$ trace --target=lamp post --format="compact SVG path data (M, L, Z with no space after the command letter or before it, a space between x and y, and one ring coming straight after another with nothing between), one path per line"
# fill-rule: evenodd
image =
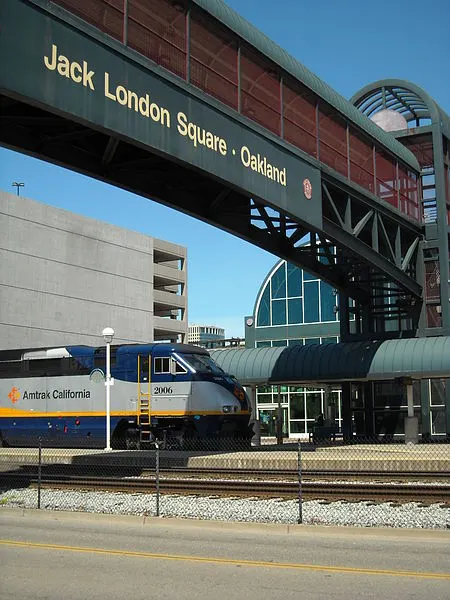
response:
M110 347L115 331L110 327L106 327L102 332L103 337L106 344L106 374L105 378L106 394L106 445L105 450L111 450L110 441L111 434L110 429L110 388L112 384L110 368Z
M14 182L16 181L12 182L12 186L17 188L17 196L21 195L20 194L20 187L24 187L25 184L22 182Z

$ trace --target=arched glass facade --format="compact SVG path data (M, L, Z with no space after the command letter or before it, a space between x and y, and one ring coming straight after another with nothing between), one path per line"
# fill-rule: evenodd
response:
M337 310L337 293L330 285L323 282L314 276L303 271L298 267L283 261L277 265L266 281L257 303L256 316L256 327L264 327L286 325L297 325L338 321Z

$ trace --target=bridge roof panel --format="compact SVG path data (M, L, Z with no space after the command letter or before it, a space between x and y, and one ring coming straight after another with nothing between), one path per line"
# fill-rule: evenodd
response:
M390 134L384 131L358 110L351 103L313 73L302 64L236 12L221 0L193 0L199 7L210 14L239 36L288 73L300 81L344 115L361 129L366 132L401 159L405 163L415 170L421 171L415 155L399 142Z
M210 351L211 356L225 371L234 375L242 384L286 383L371 380L393 379L403 377L410 377L416 379L450 377L450 337L437 337L379 341L372 341L332 344L249 349L225 349Z

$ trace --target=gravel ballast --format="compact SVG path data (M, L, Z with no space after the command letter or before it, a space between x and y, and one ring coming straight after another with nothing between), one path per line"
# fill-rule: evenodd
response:
M399 505L387 503L376 504L369 502L326 502L313 500L302 502L302 522L306 524L372 527L450 529L450 509L436 504L425 506L415 502ZM289 500L228 498L162 495L159 500L159 516L237 522L282 523L299 523L299 501ZM46 490L41 490L40 505L43 510L84 512L114 514L157 516L157 500L155 494L135 494L83 491ZM37 491L29 489L11 489L0 491L0 506L32 509L37 508Z

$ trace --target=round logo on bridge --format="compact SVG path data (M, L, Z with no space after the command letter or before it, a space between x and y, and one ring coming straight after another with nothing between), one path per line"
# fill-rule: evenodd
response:
M303 180L303 189L305 197L309 200L311 199L312 195L312 185L309 179L307 178Z

